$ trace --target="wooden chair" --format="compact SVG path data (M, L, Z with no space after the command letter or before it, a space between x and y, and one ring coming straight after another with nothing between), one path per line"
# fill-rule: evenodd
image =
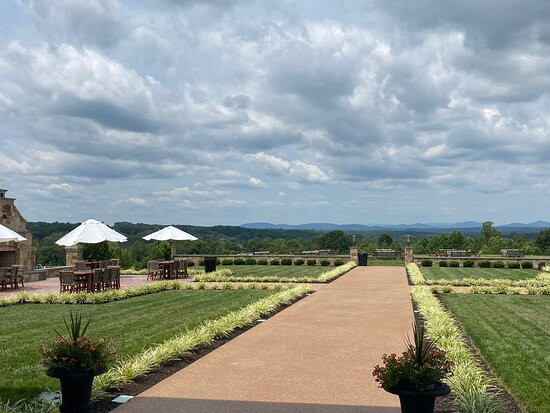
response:
M119 266L115 266L111 268L112 272L112 279L114 288L119 289L120 289L120 268Z
M7 285L10 281L10 279L8 275L8 268L4 267L1 267L0 270L0 289L7 289Z
M94 291L101 291L103 288L103 284L102 280L103 270L99 268L92 270L94 271L92 279L92 286Z
M12 277L15 288L18 288L18 284L21 283L21 287L24 288L24 282L23 269L21 266L15 265L13 266L12 267Z
M75 292L79 289L78 287L78 283L76 279L73 271L60 271L59 275L60 277L60 293L67 292Z
M103 274L103 283L104 289L108 289L112 288L113 283L112 276L112 269L110 268L104 268L103 270L102 268Z
M179 260L175 261L180 264L178 264L179 268L178 272L178 276L182 278L186 278L188 277L188 273L187 268L188 270L188 264L187 260L183 259L185 260Z
M86 261L75 261L76 270L86 270Z
M160 277L161 273L161 271L159 267L159 262L157 261L149 261L148 264L148 273L147 280L154 280Z

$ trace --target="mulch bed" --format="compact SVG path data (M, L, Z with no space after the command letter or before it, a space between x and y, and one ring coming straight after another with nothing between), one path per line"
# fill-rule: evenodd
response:
M112 391L112 397L92 403L90 413L107 413L120 406L120 404L110 401L119 395L128 395L135 396L148 389L216 349L236 337L252 328L258 324L258 322L254 323L233 331L230 336L216 340L212 344L198 348L189 355L175 360L170 361L156 369L144 375L137 378L132 382L118 389ZM302 297L295 299L291 303L281 306L273 313L262 318L262 320L266 320L283 310L311 294L311 292Z

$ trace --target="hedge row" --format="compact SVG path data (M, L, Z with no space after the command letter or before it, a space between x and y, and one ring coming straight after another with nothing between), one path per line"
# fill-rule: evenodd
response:
M223 259L222 261L218 260L217 264L226 266L233 265L284 265L288 266L292 265L299 266L306 264L309 266L313 266L317 265L317 259L296 259L286 258L279 260L275 259L268 261L267 259L243 258L237 258L235 259ZM330 266L331 264L330 260L324 259L320 261L320 266ZM341 259L334 259L334 267L339 266L344 264L344 261ZM202 259L199 263L200 266L204 266L204 262Z
M524 262L511 261L506 263L502 261L496 261L492 262L488 260L482 260L477 263L479 268L504 268L517 269L521 268L526 269L532 269L534 266L532 261L522 261ZM453 261L441 260L438 264L439 267L460 267L460 261ZM476 262L473 260L465 260L461 263L464 268L468 268L475 267ZM432 260L426 259L421 261L421 267L432 267L434 263Z

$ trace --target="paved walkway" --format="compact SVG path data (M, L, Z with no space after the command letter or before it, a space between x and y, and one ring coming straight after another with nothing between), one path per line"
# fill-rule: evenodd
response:
M380 363L382 353L401 352L404 347L404 337L413 324L413 312L404 267L357 267L349 273L239 336L149 389L115 410L116 413L159 412L218 413L329 413L395 413L400 412L398 398L377 388L372 376L373 365Z

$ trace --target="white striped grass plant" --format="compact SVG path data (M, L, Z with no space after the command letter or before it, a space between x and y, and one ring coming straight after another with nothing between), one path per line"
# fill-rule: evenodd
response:
M462 413L496 413L502 411L502 407L497 397L497 389L479 366L463 340L460 331L453 318L442 306L437 299L431 292L429 287L421 286L415 286L412 290L412 295L421 315L425 321L425 326L428 337L447 353L448 358L453 362L453 376L447 379L447 382L454 392L458 409Z

